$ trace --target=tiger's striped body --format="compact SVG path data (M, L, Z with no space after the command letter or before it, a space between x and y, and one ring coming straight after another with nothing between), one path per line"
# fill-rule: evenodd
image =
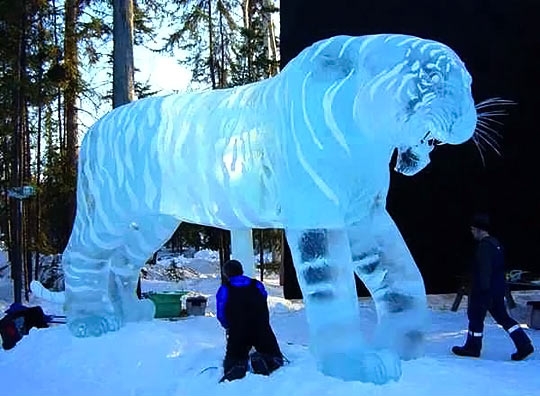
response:
M390 353L372 351L359 339L359 350L346 352L351 345L335 343L328 347L321 345L335 329L359 330L352 272L356 271L373 294L378 310L381 332L380 347L396 350L404 357L416 355L425 319L425 295L422 279L397 228L384 209L389 185L389 163L394 149L399 152L396 170L412 175L427 165L434 140L455 145L471 138L477 118L470 91L470 77L456 54L443 44L408 36L377 35L360 37L339 36L316 43L299 54L277 77L233 89L143 99L112 111L96 123L85 136L80 153L76 220L63 260L66 276L66 313L71 331L78 336L98 335L119 328L124 321L151 318L154 310L146 303L136 301L134 291L138 273L148 257L164 243L182 221L221 227L245 236L250 228L285 228L304 297L314 349L323 371L335 376L336 356L356 355L347 365L364 367L350 374L356 379L381 383L399 376L399 359ZM343 316L331 315L338 308ZM412 318L407 325L403 315Z

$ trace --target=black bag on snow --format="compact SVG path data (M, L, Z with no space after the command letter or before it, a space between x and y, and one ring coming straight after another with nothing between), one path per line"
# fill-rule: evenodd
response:
M2 341L2 347L6 350L12 349L25 335L28 335L29 331L32 327L41 328L45 328L49 327L48 323L51 321L52 317L45 314L40 306L28 307L18 303L14 303L5 311L6 315L0 320L0 334Z

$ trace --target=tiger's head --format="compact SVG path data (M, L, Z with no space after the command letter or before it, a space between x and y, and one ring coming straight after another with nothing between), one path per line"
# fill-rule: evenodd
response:
M373 76L363 91L362 98L378 106L383 112L386 108L392 141L398 149L396 171L411 176L423 169L430 161L429 155L436 144L460 144L470 139L473 135L476 127L477 115L471 91L472 79L459 57L447 46L437 42L408 36L386 36L378 50L379 55L366 53L362 59L365 65L369 65ZM372 57L383 58L378 61Z
M408 175L414 175L430 163L430 151L438 144L460 144L470 139L474 133L477 121L477 115L471 91L471 78L464 64L452 49L438 42L405 35L372 35L359 37L339 36L318 42L298 56L299 60L311 79L320 84L326 81L327 92L333 92L336 105L333 110L335 114L343 113L335 124L352 125L355 130L374 142L381 142L398 150L396 171ZM352 104L352 117L349 109L342 105L347 102Z

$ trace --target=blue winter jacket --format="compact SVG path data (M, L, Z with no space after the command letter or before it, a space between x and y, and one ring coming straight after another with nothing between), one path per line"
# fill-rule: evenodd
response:
M229 327L225 313L225 309L228 298L229 291L229 287L226 283L218 289L216 296L216 301L217 317L222 326L226 329ZM252 278L242 275L230 277L229 279L230 285L234 287L246 287L250 285ZM263 284L259 281L255 279L256 286L266 300L267 297L267 292Z
M506 287L505 268L503 248L498 240L492 236L488 236L480 241L478 243L474 258L473 273L473 279L471 291L471 297L482 297L488 300L494 297L504 297Z

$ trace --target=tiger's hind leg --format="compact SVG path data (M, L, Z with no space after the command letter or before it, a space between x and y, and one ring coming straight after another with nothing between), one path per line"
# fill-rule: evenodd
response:
M123 322L131 322L152 320L155 313L155 307L152 301L148 299L139 300L136 294L136 290L141 268L152 255L156 251L166 242L178 227L180 221L172 216L156 214L140 217L130 223L130 229L126 235L123 243L111 259L111 286L109 294L116 311L122 318Z
M316 230L285 230L290 246L294 264L303 295L310 334L310 347L322 372L328 375L346 380L356 380L381 384L398 379L401 375L401 363L398 355L390 350L374 349L365 342L359 316L356 290L351 263L351 253L346 230L314 229Z
M64 269L65 291L64 311L66 315L67 325L72 334L79 337L99 336L107 332L118 330L122 324L121 318L117 314L109 297L109 286L111 281L110 270L110 255L113 248L105 249L88 248L88 244L82 244L78 237L80 233L76 229L72 234L69 245L63 253L62 264Z
M366 221L348 228L354 270L369 290L373 298L377 310L378 322L376 334L376 344L397 351L402 359L412 359L422 355L424 336L428 322L428 312L424 284L420 273L397 227L386 211L380 210Z
M162 245L175 230L180 221L170 216L160 215L137 217L137 221L126 222L118 220L117 224L125 223L123 234L117 231L115 235L103 232L96 235L95 228L76 218L70 242L63 255L62 261L65 275L65 300L64 307L68 328L77 337L99 336L107 332L118 330L127 321L148 320L153 318L155 308L150 300L137 300L136 287L140 270L144 265L148 257Z

